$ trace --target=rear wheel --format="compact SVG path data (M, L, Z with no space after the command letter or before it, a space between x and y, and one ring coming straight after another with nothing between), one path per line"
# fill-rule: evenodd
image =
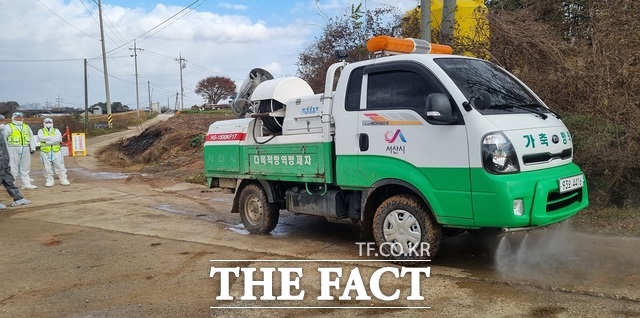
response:
M241 192L239 199L240 216L244 226L250 233L259 234L266 234L271 232L276 227L279 217L279 210L277 204L269 203L265 191L261 186L254 184L247 185Z
M432 259L439 250L442 233L442 227L436 223L425 203L414 195L395 195L384 201L378 208L375 214L373 223L374 237L382 255L400 264L407 265L418 265L418 261Z

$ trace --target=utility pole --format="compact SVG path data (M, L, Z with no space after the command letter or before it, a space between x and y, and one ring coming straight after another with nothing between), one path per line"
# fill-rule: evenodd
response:
M134 38L134 46L133 48L129 48L129 50L133 50L133 55L130 56L134 57L135 69L136 90L137 111L137 116L140 117L140 110L139 91L138 74L137 53L138 51L142 51L144 49L137 48L136 44L136 40Z
M99 21L101 37L102 49L102 53L104 73L105 88L106 100L106 105L108 117L108 128L111 129L112 127L113 118L111 110L111 102L110 97L108 75L107 64L106 49L104 37L103 20L102 15L101 0L98 0L99 16Z
M151 94L150 81L148 81L148 88L149 104L149 109L150 111L154 110L152 108L152 98Z
M431 29L430 25L431 19L431 0L421 0L421 37L428 42L431 42Z
M180 66L180 82L181 90L180 94L181 100L181 110L183 110L184 106L184 97L183 78L183 73L182 71L185 67L186 69L186 59L182 59L181 52L180 53L179 59L176 59Z
M87 65L88 67L87 59L84 59L84 83L85 103L85 112L84 121L85 133L87 132L88 128L88 121L89 123L88 116L88 78Z

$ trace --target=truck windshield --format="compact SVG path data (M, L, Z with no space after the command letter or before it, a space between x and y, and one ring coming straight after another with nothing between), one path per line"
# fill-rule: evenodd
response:
M522 85L511 75L492 63L481 60L461 58L438 58L434 60L445 72L453 81L457 85L468 101L472 102L485 96L489 95L488 104L476 108L483 113L526 112L526 111L537 113L544 111L549 111L546 107L542 106L538 100L533 96L527 88Z

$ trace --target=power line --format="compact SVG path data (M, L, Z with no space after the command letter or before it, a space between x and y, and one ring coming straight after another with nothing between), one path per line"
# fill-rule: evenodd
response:
M93 13L96 11L98 10L94 8L93 5L92 6L90 1L89 4L92 7L90 8L94 11L89 10L85 4L85 0L81 0L81 2L87 12L92 18L96 24L97 25L99 26L99 21L97 21Z
M158 57L172 60L176 58L173 56L166 55L159 53L147 50L145 52L150 55Z
M81 61L85 60L81 58L80 59L74 58L71 58L67 59L43 59L23 60L0 60L0 62L15 63L32 63L39 62L37 63L44 62L74 62Z
M39 0L37 0L38 2L39 3L48 10L61 20L76 30L94 39L99 40L99 38L97 38L87 33L86 33L73 25L67 21Z
M128 75L127 72L124 67L120 65L116 59L112 59L115 64L119 67L122 72Z
M159 24L147 31L135 38L140 38L151 32L159 27L172 20L172 19L202 0L196 0L190 4L186 7L176 13L163 21ZM110 50L105 54L110 54L118 50L122 51L128 49L125 47L129 45L134 41L131 40L117 47ZM181 16L180 18L173 21L161 29L140 40L139 43L149 38L170 25L174 23L187 14L193 11L191 8L187 13ZM207 1L205 0L199 5L195 7L197 8L203 3Z
M210 73L219 73L217 72L216 72L206 68L206 67L201 66L196 64L192 62L190 64L193 66L197 69Z
M100 41L100 38L95 37L81 30L73 25L39 0L37 0L40 4L52 13L61 20L76 30L92 38ZM105 17L110 26L108 25L109 28L114 35L115 36L119 36L122 43L126 41L108 18ZM95 17L93 17L93 13L90 12L87 7L84 3L84 1L80 1L84 4L83 5L87 11L94 20L95 22ZM110 40L116 43L116 42L108 33L107 36Z
M177 21L202 5L207 0L196 0L159 24L138 36L138 37L145 37L139 41L144 41ZM126 50L126 48L123 48L133 41L126 41L111 21L105 16L105 20L109 23L108 27L113 34L120 40L122 44L106 53L109 55ZM39 0L37 0L40 4L64 22L70 26L93 39L100 40L100 39L82 31L67 21ZM61 61L71 61L84 60L82 59L53 59L51 60L26 60L22 61L18 60L0 60L0 62L38 62ZM84 0L80 0L86 10L97 24L98 23L93 14L86 5ZM162 26L180 14L182 14L179 18L174 20L155 32L149 34L151 32ZM200 69L212 73L218 73L198 65L193 65ZM157 56L169 59L173 59L175 58L156 53L154 54ZM92 3L89 0L89 4L92 10L95 10ZM116 42L108 33L107 35L111 41ZM98 59L100 56L90 59ZM189 11L183 14L187 9L189 9ZM118 66L122 68L119 64Z
M107 25L108 28L113 32L115 36L119 37L119 39L121 43L125 43L127 42L126 39L122 36L118 30L118 28L112 23L108 17L108 15L104 15L105 20L108 22Z
M135 83L133 82L128 81L115 76L111 74L109 74L107 75L111 78L113 78L122 82L135 85ZM104 74L104 71L101 69L94 66L90 64L88 64L88 66L94 69L103 74Z
M138 36L139 38L144 36L148 33L159 27L173 18L188 9L192 6L201 1L202 0L196 0L178 12L159 24L153 28L149 30ZM140 40L141 42L149 38L165 28L179 20L183 17L190 13L204 3L207 0L204 0L204 1L194 8L189 10L186 14L183 15L179 18L170 23L166 26L159 30Z
M195 0L187 6L183 8L159 24L138 36L144 40L148 39L181 19L202 5L207 0ZM22 60L0 60L0 62L9 63L36 63L59 62L73 62L84 61L84 58L69 58L67 59L44 59ZM122 44L104 54L114 59L117 65L126 73L124 69L115 59L123 56L115 56L113 55L128 49L125 47L136 39ZM110 31L115 37L108 36L111 41L116 42L115 38L121 42L125 42L125 39L112 22L107 18ZM91 1L81 0L82 4L89 15L97 24L99 24L94 14L96 9L94 5ZM99 39L77 28L48 7L42 2L38 0L40 4L64 22L70 26L93 39ZM150 51L150 55L166 59L174 59L174 57ZM124 83L131 84L135 84L130 81L108 74L107 77L112 78ZM198 65L194 64L194 68L211 73L218 73ZM185 94L181 77L181 84L182 98L191 97L192 92ZM92 65L88 65L92 68L104 74L106 72ZM180 57L181 70L186 66L181 64L187 61ZM88 58L88 60L96 60L102 58L102 55L92 58ZM161 87L154 85L156 88L163 89Z

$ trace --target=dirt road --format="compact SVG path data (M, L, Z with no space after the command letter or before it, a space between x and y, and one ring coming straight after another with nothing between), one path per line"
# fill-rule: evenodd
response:
M239 216L229 213L233 195L190 183L172 183L156 179L153 175L125 174L105 168L93 158L94 150L112 140L136 133L139 129L88 140L89 156L67 158L71 186L44 188L40 162L33 160L32 171L38 190L23 190L33 204L0 211L0 317L321 317L330 316L353 317L365 315L372 317L468 316L545 317L640 317L640 238L596 236L573 232L567 225L534 233L482 240L467 234L446 240L437 259L418 268L430 268L430 275L413 282L408 276L395 278L391 269L399 266L360 255L357 225L331 224L317 218L282 213L278 227L271 236L249 235L242 227ZM302 300L260 300L264 287L249 289L259 300L244 300L246 277L233 278L226 285L220 272L211 277L212 268L263 269L274 267L272 292L275 297L282 296L281 268L299 269L298 284L288 285L291 296L303 294ZM321 270L330 268L343 271L337 288L331 287L331 281L338 279L335 273L322 279ZM216 300L227 286L232 300ZM381 268L380 284L370 277ZM425 300L406 300L415 293ZM380 298L393 296L398 291L397 299L385 301ZM322 294L335 300L318 300ZM254 280L264 279L263 275L255 275ZM363 278L363 290L357 278ZM338 300L345 295L352 299Z

